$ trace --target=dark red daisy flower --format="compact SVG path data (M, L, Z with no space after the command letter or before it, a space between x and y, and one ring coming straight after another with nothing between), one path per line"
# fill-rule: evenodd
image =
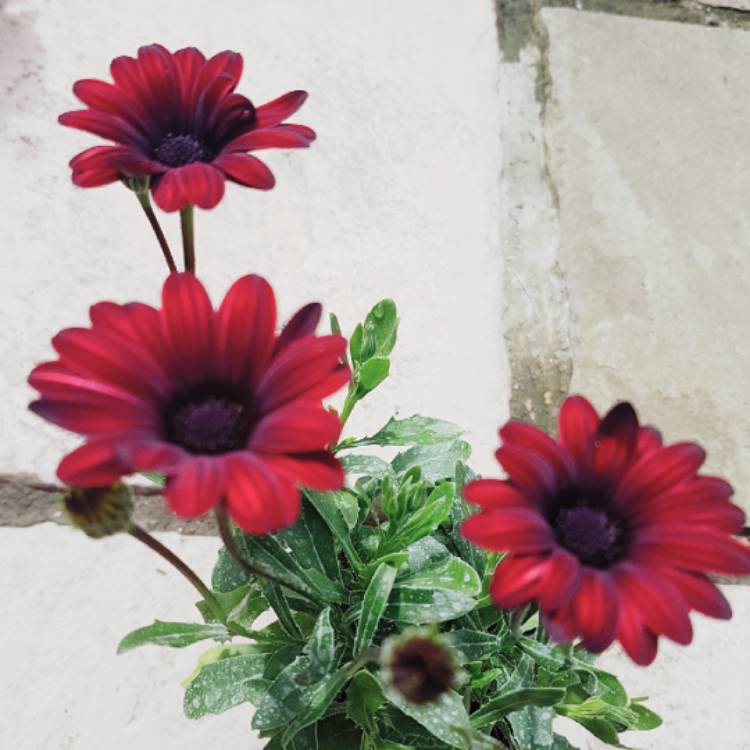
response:
M559 416L559 443L531 425L512 420L499 431L503 445L495 454L508 476L507 480L480 479L465 486L464 496L483 510L463 523L462 534L482 548L508 553L497 566L490 589L495 605L509 610L536 600L552 638L566 643L579 636L588 650L600 653L617 638L634 661L645 666L654 659L660 634L684 645L692 640L690 609L721 619L732 616L727 600L705 575L709 573L750 574L750 551L730 537L742 528L745 513L729 501L733 488L721 479L697 474L706 457L702 448L689 442L663 446L659 432L640 425L631 404L619 403L601 419L588 401L578 395L565 400Z
M113 60L110 67L113 83L93 79L79 80L74 86L74 93L88 109L65 113L59 117L61 124L84 130L119 144L114 146L97 146L80 153L71 162L73 183L82 187L97 187L126 177L149 176L155 202L165 211L181 210L191 204L207 209L215 206L223 196L225 178L249 187L269 189L275 185L273 174L263 162L246 152L260 149L309 147L316 133L307 126L281 123L299 109L308 95L303 91L293 91L256 108L247 98L234 92L244 66L240 53L224 51L207 60L197 48L185 48L172 53L159 44L139 48L137 60L126 55Z
M338 489L343 483L342 467L326 448L339 438L341 421L320 402L348 381L350 372L341 362L346 342L341 336L314 336L321 310L317 303L304 306L276 336L276 306L273 291L265 279L252 275L237 280L215 312L201 283L191 274L171 274L165 282L161 310L139 303L120 305L104 301L91 307L91 328L64 329L52 341L60 359L35 367L28 380L42 395L29 407L43 418L86 437L86 443L65 457L57 470L62 482L83 487L109 485L120 477L140 470L167 474L166 499L173 511L183 517L200 516L225 499L230 516L248 533L261 534L289 526L298 518L300 501L297 484L321 490Z

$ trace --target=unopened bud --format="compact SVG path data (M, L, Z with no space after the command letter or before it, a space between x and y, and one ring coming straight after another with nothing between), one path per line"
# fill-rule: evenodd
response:
M83 531L91 538L101 538L129 529L133 506L130 490L125 484L118 483L110 486L86 488L80 487L68 487L66 492L61 495L61 504L72 524Z

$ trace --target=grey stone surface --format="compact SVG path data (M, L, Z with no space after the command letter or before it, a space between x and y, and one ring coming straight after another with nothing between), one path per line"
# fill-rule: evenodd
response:
M642 420L660 426L668 440L698 439L709 450L708 470L727 476L738 490L737 501L750 509L750 498L745 489L750 481L750 401L746 374L750 369L750 347L747 342L750 313L750 222L746 206L750 205L750 101L745 74L750 64L750 36L745 32L550 9L541 14L549 35L550 96L545 112L550 174L559 194L560 261L567 285L572 313L571 333L574 367L571 390L590 395L601 409L621 398L637 403Z

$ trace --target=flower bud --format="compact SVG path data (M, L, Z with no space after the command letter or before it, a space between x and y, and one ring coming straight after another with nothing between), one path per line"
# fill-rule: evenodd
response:
M110 486L86 488L70 486L60 497L61 504L71 523L92 538L101 538L129 529L133 506L130 490L125 484L119 483Z
M450 646L449 638L430 629L411 628L399 635L388 639L383 645L381 663L388 686L402 695L407 701L419 705L433 702L452 687L457 677L456 662Z

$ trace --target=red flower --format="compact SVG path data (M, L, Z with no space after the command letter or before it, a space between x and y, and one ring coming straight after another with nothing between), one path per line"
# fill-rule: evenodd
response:
M245 531L259 535L292 525L298 517L300 501L297 483L321 490L338 489L343 483L342 467L326 448L337 440L341 427L338 417L320 403L349 380L349 371L340 361L347 342L340 336L313 336L321 311L317 303L304 306L276 336L276 306L273 291L265 279L252 275L241 278L231 288L216 312L200 282L191 274L171 274L164 284L162 310L138 303L119 305L105 301L90 308L92 327L62 330L52 341L60 360L36 366L28 380L42 395L29 407L43 418L86 437L86 443L65 457L57 470L61 481L78 486L103 486L135 471L155 471L167 474L166 499L173 511L182 517L201 516L225 498L230 515Z
M659 432L640 425L631 404L619 403L601 421L590 403L578 395L565 400L559 416L559 443L533 426L512 420L499 431L504 445L495 454L508 476L507 480L480 479L465 486L464 496L483 509L465 522L461 531L467 539L488 550L508 552L495 571L490 592L496 606L511 609L536 600L552 637L561 642L580 636L586 649L599 653L617 638L634 661L645 666L654 659L660 634L685 645L693 638L688 612L693 609L713 617L730 618L729 604L705 573L750 574L750 551L731 538L743 525L744 513L729 501L733 488L722 479L697 475L706 455L698 445L686 442L663 447Z
M113 182L123 177L150 176L154 200L165 211L181 210L191 203L206 209L214 207L223 197L225 178L250 187L270 190L275 184L274 176L263 162L245 152L259 149L307 147L315 138L315 131L303 125L280 123L299 109L308 95L303 91L292 91L256 109L248 99L234 92L244 65L240 54L225 50L208 60L194 47L171 53L159 44L140 47L137 59L126 56L113 59L110 69L114 84L94 79L79 80L73 91L88 109L62 114L58 120L64 125L81 129L115 142L116 146L97 146L80 153L71 162L73 183L81 187L93 187Z

